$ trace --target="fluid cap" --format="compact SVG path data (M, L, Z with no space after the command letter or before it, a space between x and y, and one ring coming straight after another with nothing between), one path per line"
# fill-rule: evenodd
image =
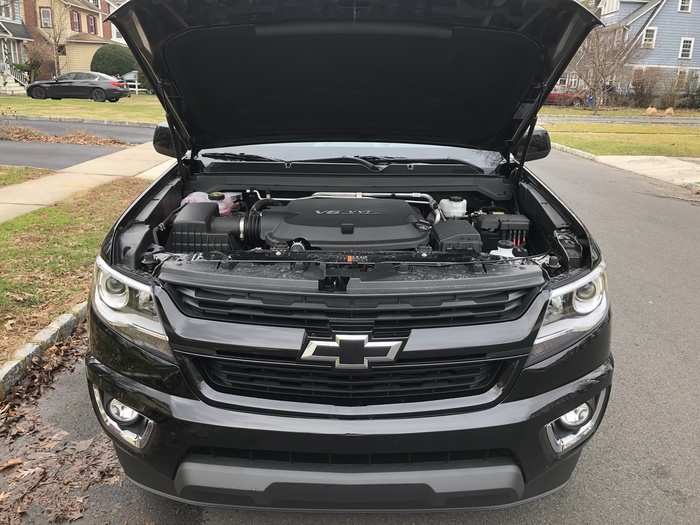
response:
M507 240L499 240L497 245L499 249L513 249L514 245L513 241Z
M223 201L225 198L225 194L221 192L212 192L208 194L208 197L210 201Z

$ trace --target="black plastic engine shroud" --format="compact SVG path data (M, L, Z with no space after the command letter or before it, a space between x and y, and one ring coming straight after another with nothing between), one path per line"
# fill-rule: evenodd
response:
M366 250L370 251L415 249L429 244L430 228L419 212L405 201L396 199L350 198L312 198L295 200L284 206L267 208L262 213L260 224L260 239L269 246L285 245L295 241L303 241L308 248L326 250Z

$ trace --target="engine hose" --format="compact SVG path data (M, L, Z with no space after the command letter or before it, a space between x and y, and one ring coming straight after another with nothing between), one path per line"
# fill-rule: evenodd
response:
M229 221L226 221L227 225L226 227L230 229L232 236L239 241L243 242L256 243L260 240L260 232L261 212L267 206L281 204L272 198L258 199L250 208L247 213L239 213L233 214L234 221L233 228L231 228Z
M242 237L247 241L252 243L256 243L260 241L260 234L261 214L257 213L251 214L250 212L246 218L245 225L245 229L242 233Z
M269 198L260 199L255 202L251 207L248 213L249 217L254 214L260 212L264 207L272 205L279 204L275 199Z

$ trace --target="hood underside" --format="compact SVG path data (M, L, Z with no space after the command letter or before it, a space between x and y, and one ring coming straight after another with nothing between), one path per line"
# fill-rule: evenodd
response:
M322 0L299 2L271 2L267 0L132 0L116 11L111 18L137 57L167 111L169 121L186 148L194 150L227 146L296 141L356 141L437 144L506 152L518 140L588 33L600 22L575 0L450 0L445 2L390 0Z

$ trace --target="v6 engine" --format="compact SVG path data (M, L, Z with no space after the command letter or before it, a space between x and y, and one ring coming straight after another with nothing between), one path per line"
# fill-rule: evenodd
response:
M362 198L312 198L295 200L286 205L267 208L261 214L259 225L260 239L269 246L286 245L296 242L303 244L305 248L337 251L370 250L384 251L414 249L429 244L430 225L413 206L402 200Z

